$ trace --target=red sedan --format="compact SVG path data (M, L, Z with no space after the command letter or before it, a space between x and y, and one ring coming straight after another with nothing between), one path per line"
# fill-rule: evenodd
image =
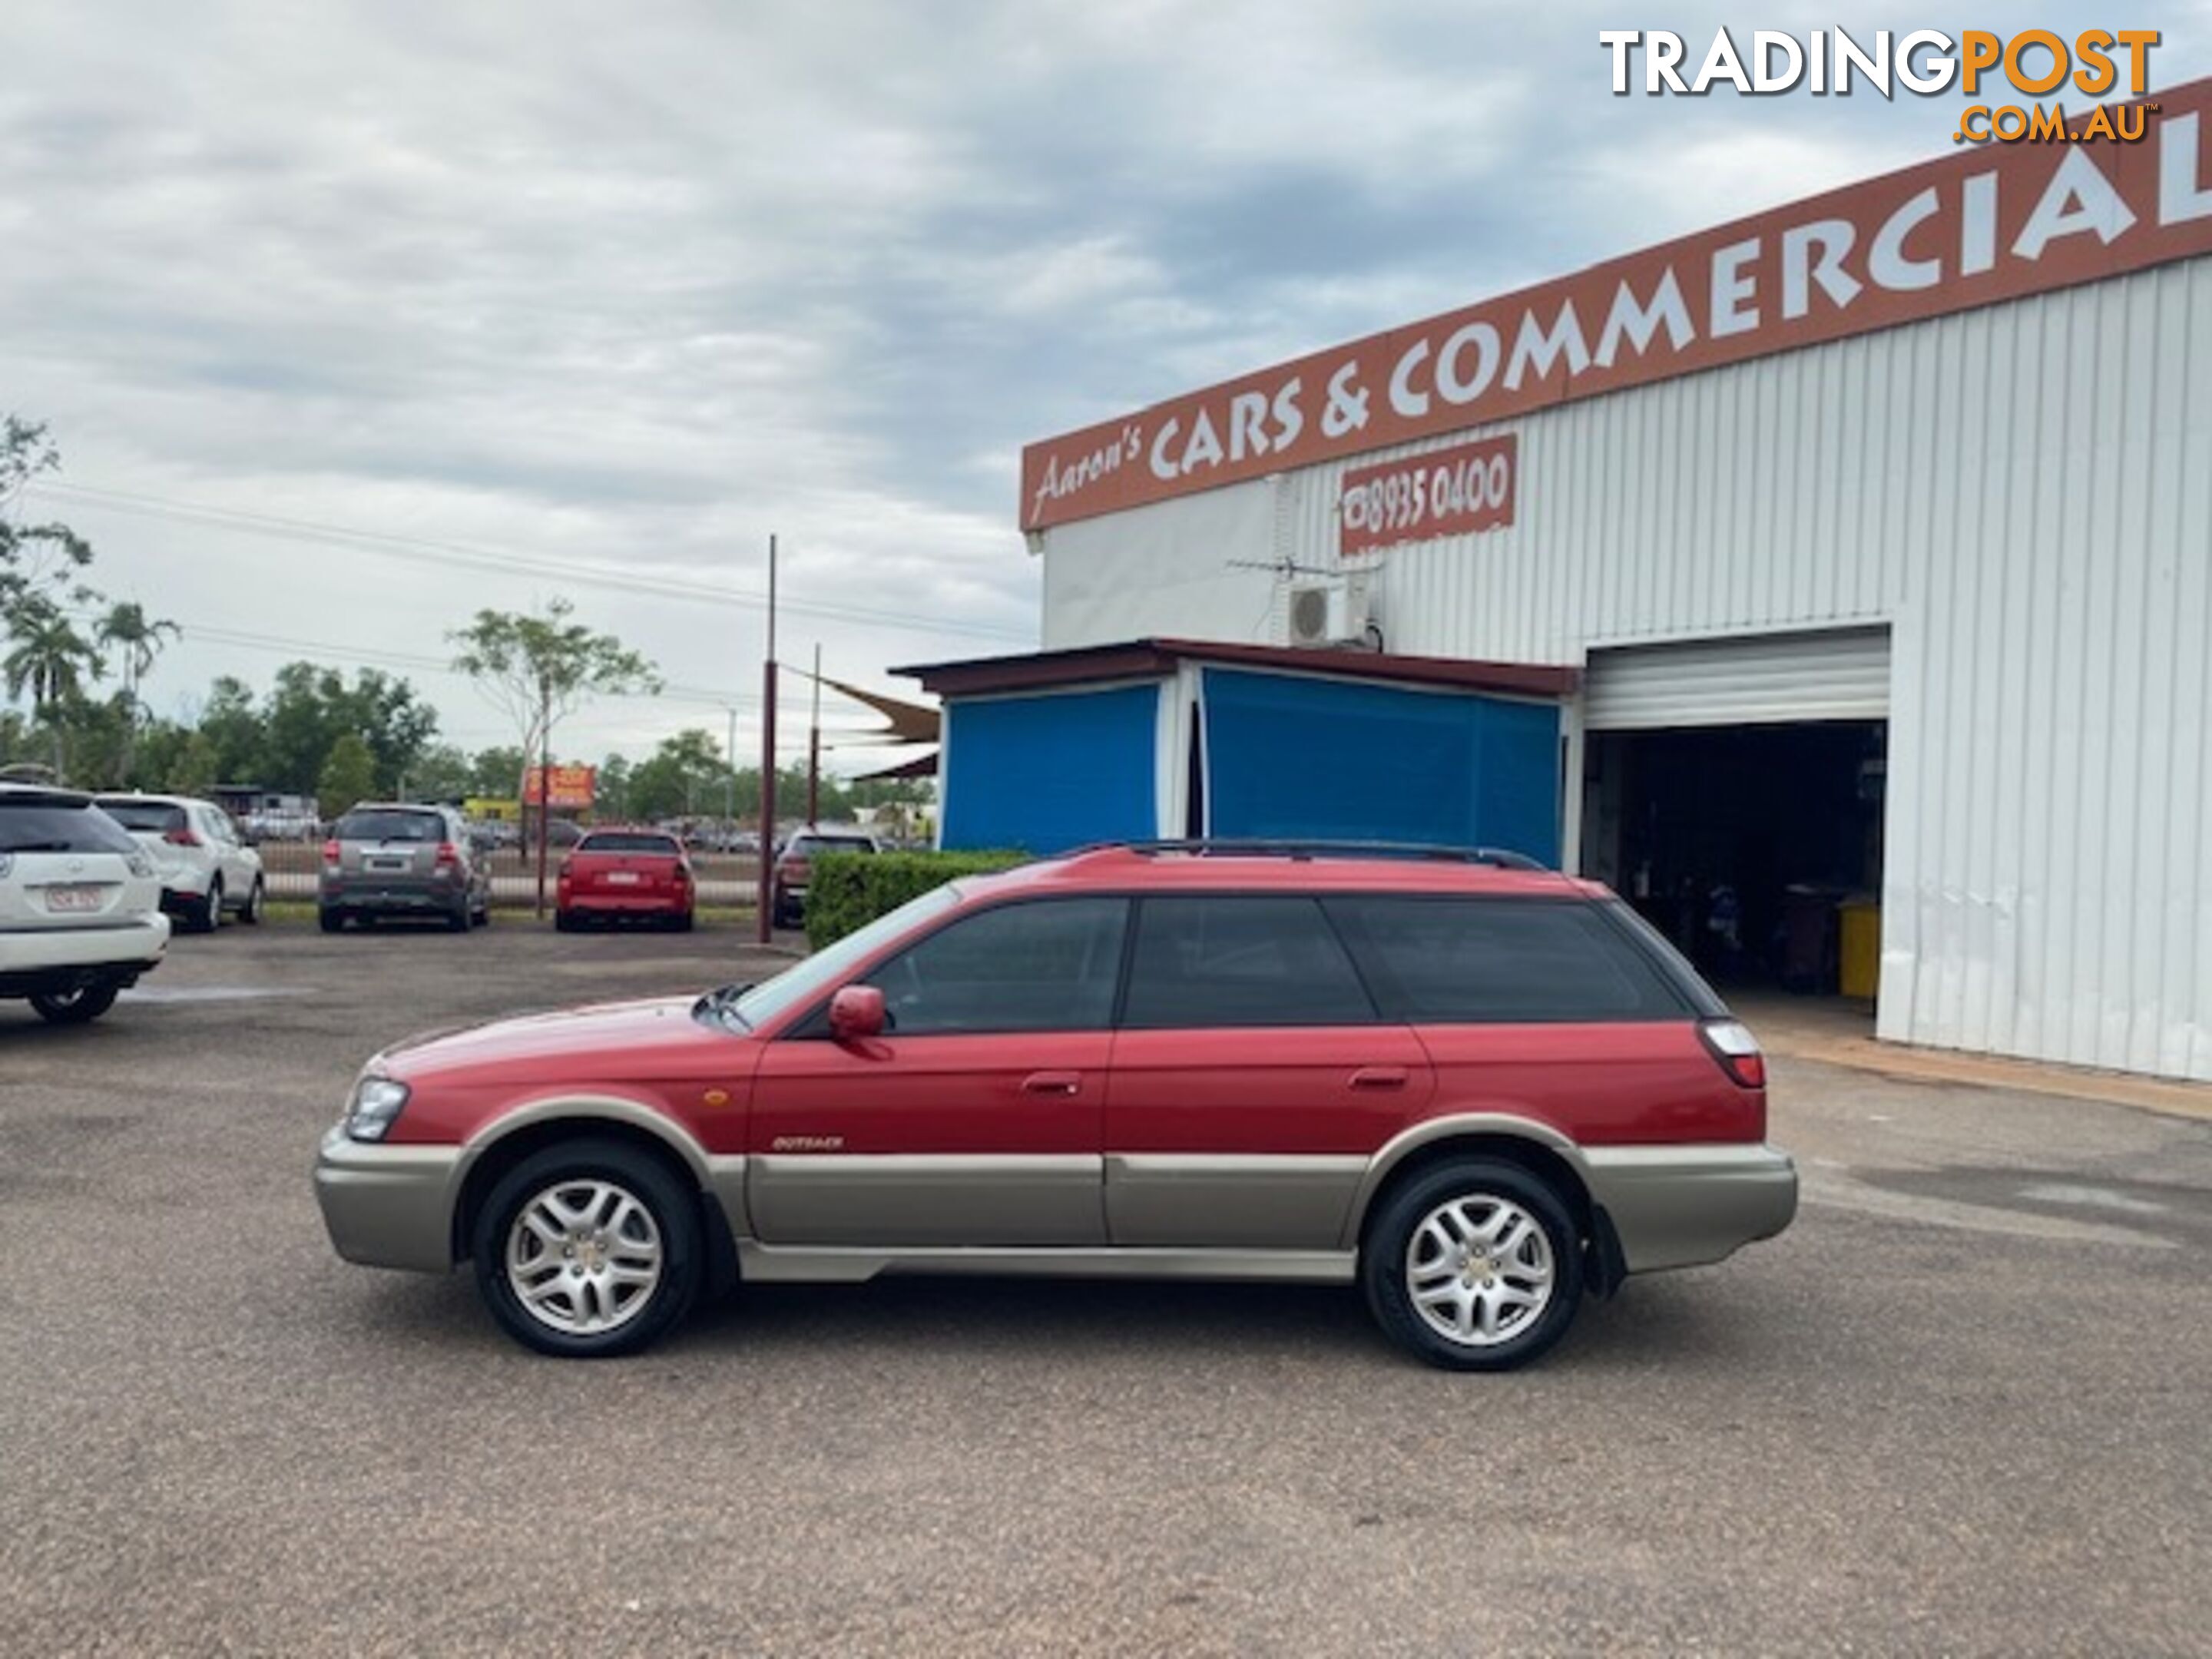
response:
M695 925L696 882L690 861L676 837L658 830L608 829L588 832L560 866L556 898L556 927L568 932L590 921L647 920L687 932Z

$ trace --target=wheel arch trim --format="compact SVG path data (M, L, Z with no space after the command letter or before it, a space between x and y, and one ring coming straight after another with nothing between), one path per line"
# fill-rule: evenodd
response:
M1569 1166L1588 1196L1592 1188L1589 1164L1579 1145L1557 1129L1537 1120L1511 1113L1486 1111L1456 1113L1427 1118L1400 1132L1373 1154L1355 1192L1339 1243L1345 1248L1357 1248L1375 1201L1400 1167L1428 1148L1457 1139L1479 1138L1518 1139L1559 1158Z

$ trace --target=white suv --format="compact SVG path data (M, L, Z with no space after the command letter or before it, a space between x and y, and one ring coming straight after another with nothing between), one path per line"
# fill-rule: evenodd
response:
M182 920L191 931L205 933L219 926L227 910L250 925L261 921L266 897L261 855L244 838L227 812L216 804L191 797L140 794L99 796L96 804L134 835L153 859L161 882L161 908Z
M85 794L64 789L0 783L0 998L27 998L40 1016L54 1024L79 1024L95 1018L112 1006L118 992L161 963L171 927L159 907L161 884L149 853Z

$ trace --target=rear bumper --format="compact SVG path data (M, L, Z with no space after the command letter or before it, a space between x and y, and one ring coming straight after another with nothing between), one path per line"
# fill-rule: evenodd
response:
M453 1214L467 1153L460 1147L368 1144L353 1141L335 1126L323 1140L313 1174L316 1194L331 1243L343 1260L362 1265L433 1273L448 1272L454 1263Z
M1788 1227L1796 1213L1798 1182L1794 1163L1785 1152L1761 1145L1704 1145L1687 1146L1594 1147L1583 1152L1593 1199L1608 1216L1618 1235L1626 1272L1632 1273L1718 1262L1747 1243L1775 1236Z
M689 895L595 892L572 896L562 902L562 908L574 914L615 916L629 915L680 915L692 910L692 900Z
M127 985L159 965L171 932L169 919L157 913L117 924L93 927L0 932L0 995L16 996L64 991L91 981Z
M325 877L318 884L318 902L324 908L343 908L353 912L449 913L467 889L459 880L427 878L357 876L334 880Z

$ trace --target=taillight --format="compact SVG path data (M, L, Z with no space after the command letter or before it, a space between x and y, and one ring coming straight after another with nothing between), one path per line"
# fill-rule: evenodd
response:
M437 866L456 866L459 859L455 843L447 842L440 843L436 850L434 863Z
M784 860L783 875L787 880L805 878L809 872L809 861L805 857L793 856Z
M204 844L197 833L188 827L181 827L169 830L164 833L163 839L167 843L185 848L196 848Z
M1742 1023L1731 1018L1704 1021L1699 1026L1699 1034L1706 1048L1732 1081L1747 1089L1764 1089L1766 1080L1763 1054L1754 1036Z
M339 841L331 838L323 844L322 859L325 864L335 867L341 863L341 849Z

